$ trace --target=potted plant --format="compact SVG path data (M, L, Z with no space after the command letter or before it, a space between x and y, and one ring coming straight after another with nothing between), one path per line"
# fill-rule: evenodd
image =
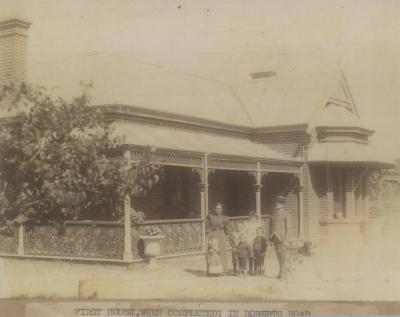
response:
M157 266L156 261L161 252L160 242L164 237L161 233L160 229L156 227L149 227L151 228L147 228L145 232L146 234L139 237L142 241L144 246L144 254L146 258L148 261L148 266L151 267L155 267Z

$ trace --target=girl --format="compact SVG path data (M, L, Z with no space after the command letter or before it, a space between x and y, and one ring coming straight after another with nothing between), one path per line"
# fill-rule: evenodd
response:
M223 269L222 265L221 258L218 246L218 240L214 238L213 238L209 240L207 256L207 274L210 276L217 276L222 273L223 273Z

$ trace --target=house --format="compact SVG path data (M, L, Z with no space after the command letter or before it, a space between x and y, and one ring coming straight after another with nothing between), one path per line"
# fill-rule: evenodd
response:
M302 241L311 241L317 246L320 242L338 239L357 239L362 231L362 224L372 218L381 217L385 212L382 208L383 187L392 193L387 209L398 211L399 176L393 169L396 165L386 154L373 148L369 140L374 131L364 126L344 72L340 69L305 75L270 71L251 74L248 84L237 87L218 81L194 75L142 64L130 64L119 57L105 55L89 57L78 67L74 59L60 61L55 65L40 69L41 77L55 80L55 74L62 72L67 78L68 71L73 70L74 76L95 75L97 88L93 96L93 104L102 109L113 124L116 134L122 138L125 145L123 155L130 157L133 165L147 147L152 147L152 160L164 163L163 179L145 197L131 201L132 207L146 212L147 220L139 229L118 223L111 225L98 220L90 222L81 221L71 222L66 237L57 237L51 228L38 228L26 236L23 255L32 255L86 258L90 257L114 260L131 260L138 257L138 235L147 228L157 226L166 238L162 243L162 253L166 256L203 252L205 243L205 218L219 201L235 226L244 221L250 210L256 211L266 228L270 218L270 211L277 195L286 195L286 207L292 218L291 236ZM0 84L13 80L25 80L30 67L26 64L27 36L29 24L18 19L0 22ZM76 247L77 241L86 241L84 249ZM140 73L140 79L130 79L130 75ZM18 252L16 247L8 253ZM119 70L122 77L116 78Z

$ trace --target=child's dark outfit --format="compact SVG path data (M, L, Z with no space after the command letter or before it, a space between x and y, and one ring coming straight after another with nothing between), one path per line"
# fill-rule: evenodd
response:
M257 236L254 241L253 245L254 259L254 274L263 275L264 273L264 269L265 255L267 247L267 241L265 237L261 236Z
M241 242L238 244L237 251L237 255L240 275L246 275L247 273L249 258L253 258L253 248L246 242Z
M230 239L230 243L232 248L232 261L233 271L234 275L237 275L239 273L238 268L238 250L239 240L237 236L238 235L232 234Z

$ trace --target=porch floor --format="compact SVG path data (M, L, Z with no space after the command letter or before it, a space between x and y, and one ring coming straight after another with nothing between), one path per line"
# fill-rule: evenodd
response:
M289 274L287 281L280 281L272 277L277 274L278 266L273 248L268 249L266 275L261 277L250 276L243 278L231 276L207 277L205 271L205 259L203 255L181 258L165 259L159 262L159 267L150 271L142 262L129 266L105 264L92 264L68 262L10 258L0 258L0 297L39 298L66 298L131 299L153 299L236 300L356 300L400 300L400 248L391 244L376 243L373 245L351 248L326 247L317 249L313 256L304 258L301 264L295 265L295 270Z

